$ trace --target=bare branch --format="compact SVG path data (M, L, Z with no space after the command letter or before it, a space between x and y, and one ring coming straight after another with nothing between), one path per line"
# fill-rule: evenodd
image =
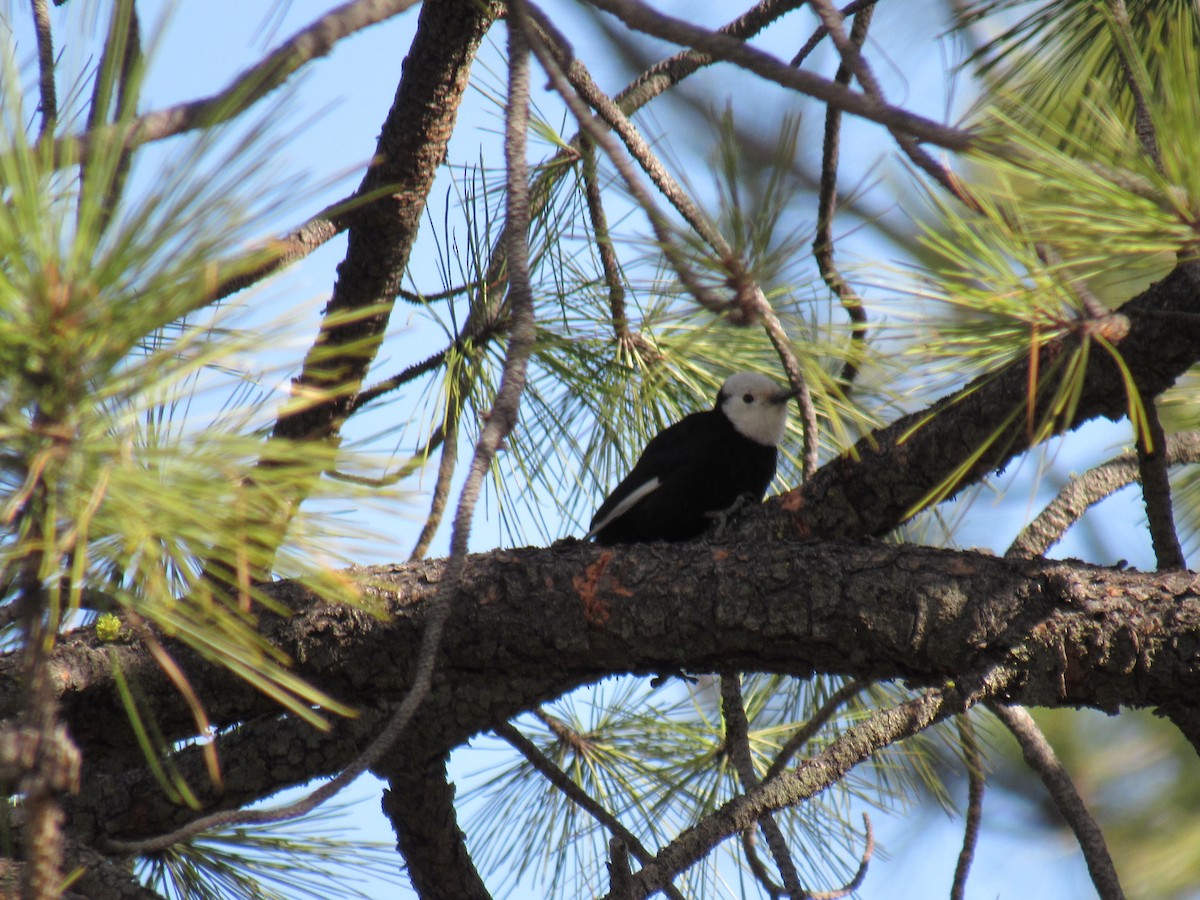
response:
M761 783L755 770L749 744L749 726L743 700L739 674L727 672L720 676L720 686L722 701L722 713L725 720L725 748L742 784L743 792L749 792ZM783 880L785 888L792 897L804 896L808 893L801 885L797 871L785 838L778 824L768 812L758 822Z
M829 720L837 711L840 706L847 702L867 687L869 682L853 680L838 688L801 728L788 739L769 768L765 780L770 780L778 776L786 769L792 758Z
M52 30L47 0L31 0L38 54L40 103L39 108L42 119L39 135L42 140L53 133L57 119L57 105L54 56Z
M120 0L114 4L99 67L95 78L87 125L90 134L110 123L124 123L134 116L141 68L140 27L135 0ZM132 148L122 146L113 169L104 172L105 181L102 185L101 213L97 223L98 231L106 230L118 205L132 161ZM86 185L93 180L93 169L86 154L81 158L80 179ZM115 91L116 103L110 120L109 114Z
M826 111L817 223L813 244L813 252L822 278L833 293L838 297L852 324L850 354L844 363L841 375L845 390L849 391L859 371L858 363L866 337L866 313L861 299L855 290L843 277L834 260L834 244L832 225L837 203L837 178L842 110L829 104ZM873 6L869 6L855 15L849 39L852 45L860 48L865 40L873 12ZM849 66L843 59L835 76L835 83L848 85L853 73Z
M1014 735L1020 745L1026 762L1042 779L1055 805L1075 834L1085 858L1094 885L1102 900L1124 900L1125 895L1120 884L1102 833L1080 798L1071 779L1033 718L1024 707L989 703L988 707Z
M352 195L326 207L287 235L270 241L256 251L266 255L266 260L254 267L221 279L208 298L208 303L214 303L264 280L273 274L304 258L349 227L357 201Z
M128 150L194 129L209 127L234 118L281 86L304 65L331 52L336 43L351 34L400 14L416 4L417 0L351 0L311 23L250 68L241 73L224 89L211 97L173 106L137 117L126 125L101 127L100 132L91 131L57 140L54 157L59 160L77 159L87 155L89 145L106 131L120 127Z
M599 183L594 143L585 138L581 141L582 171L587 206L608 292L613 329L618 342L627 341L629 337L629 328L625 303L625 288L616 254L613 248Z
M956 719L968 780L968 801L965 816L965 825L963 843L958 859L951 891L951 900L964 900L966 883L978 838L982 813L984 785L983 765L973 724L968 715L964 714Z
M825 25L821 23L793 58L789 64L798 68L812 52L829 33ZM855 0L840 9L840 14L845 18L871 9L879 0Z
M526 4L531 16L538 26L529 35L531 48L548 76L551 84L560 95L578 121L583 132L610 158L634 199L647 215L664 256L687 289L701 306L714 311L722 311L729 305L700 281L675 243L668 221L608 132L595 120L584 101L572 86L559 59L564 60L569 68L575 65L570 46L544 14L532 4ZM551 41L549 47L544 39Z
M639 897L651 896L668 876L672 878L704 856L719 842L749 827L766 813L792 805L825 789L873 752L918 732L992 694L1003 686L1009 676L998 669L990 669L968 688L965 681L952 688L931 690L896 707L879 710L835 739L822 753L802 762L794 769L725 804L698 825L676 838L636 875Z
M613 815L589 795L573 780L538 749L536 745L510 723L504 723L494 728L495 733L507 742L569 799L590 815L613 835L640 862L644 863L653 858L653 854ZM683 895L672 885L668 884L663 887L664 894L677 900L683 900Z
M841 108L845 111L879 123L922 140L957 151L965 150L977 143L970 132L945 126L856 92L806 71L792 68L781 61L734 38L698 27L682 20L663 15L636 0L591 0L593 5L615 15L633 29L676 43L690 46L715 58L733 63L762 77Z
M1135 131L1144 151L1159 172L1163 172L1163 164L1152 114L1146 97L1151 87L1146 82L1145 69L1137 53L1137 46L1132 33L1128 11L1124 0L1108 0L1108 8L1111 18L1114 44L1118 52L1135 107Z
M425 556L443 519L452 486L452 480L457 464L459 425L463 410L462 399L448 398L442 428L443 441L437 473L430 503L430 510L409 556L409 561L415 561Z
M458 823L454 803L455 791L446 774L446 757L423 761L413 759L411 754L395 753L380 767L389 781L389 788L384 791L382 808L392 822L408 875L417 894L423 900L493 900L474 864Z
M1135 424L1136 447L1139 474L1149 527L1158 568L1162 570L1186 568L1186 562L1175 525L1169 477L1165 435L1158 414L1155 398L1142 392L1139 399L1144 418L1141 428Z
M809 388L801 370L791 340L758 283L752 283L753 298L750 305L761 319L764 328L782 363L792 389L796 391L796 399L801 412L803 431L803 477L805 481L811 478L819 467L819 434L815 409Z
M844 62L862 86L866 95L881 105L886 106L883 91L868 62L861 52L861 44L857 44L846 34L842 25L842 15L826 0L812 0L811 5L821 19ZM977 208L977 203L966 188L948 168L940 164L924 149L918 144L916 136L894 125L888 125L889 130L903 151L914 164L970 208Z
M1030 558L1042 555L1059 540L1068 528L1082 517L1086 510L1118 490L1138 480L1141 474L1136 453L1126 453L1070 479L1057 496L1020 534L1005 554L1007 558ZM1166 465L1175 465L1200 463L1200 433L1191 432L1170 435L1164 442Z

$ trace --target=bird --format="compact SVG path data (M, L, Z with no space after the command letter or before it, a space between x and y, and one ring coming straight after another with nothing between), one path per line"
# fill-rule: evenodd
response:
M786 427L787 401L798 392L782 390L772 379L759 373L741 372L730 375L723 383L713 408L691 414L651 438L631 471L604 500L593 517L585 540L593 537L600 546L659 541L687 541L698 537L733 507L749 500L760 503L775 474L778 448Z

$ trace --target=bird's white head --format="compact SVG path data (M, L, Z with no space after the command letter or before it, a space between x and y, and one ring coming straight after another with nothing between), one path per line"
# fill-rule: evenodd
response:
M795 395L795 391L785 391L769 378L758 373L742 372L728 376L718 395L717 406L740 434L762 445L777 446L782 440L786 424L788 399Z

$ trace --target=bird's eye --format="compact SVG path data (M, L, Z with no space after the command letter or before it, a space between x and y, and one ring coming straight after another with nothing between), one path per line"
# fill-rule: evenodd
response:
M754 399L753 395L751 393L747 393L743 395L743 401L747 404L751 404Z

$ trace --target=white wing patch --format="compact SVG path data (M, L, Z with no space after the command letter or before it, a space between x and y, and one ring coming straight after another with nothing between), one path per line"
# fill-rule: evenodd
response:
M584 536L583 541L591 539L601 530L625 513L644 498L661 486L661 478L655 477L644 483L634 490Z

